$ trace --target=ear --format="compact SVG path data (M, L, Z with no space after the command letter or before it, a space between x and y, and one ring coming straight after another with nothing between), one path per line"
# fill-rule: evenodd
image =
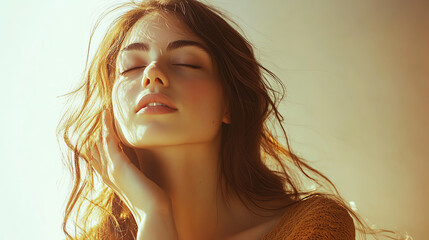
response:
M231 123L231 119L230 115L229 106L227 105L224 110L224 114L222 120L222 122L226 124L230 124Z

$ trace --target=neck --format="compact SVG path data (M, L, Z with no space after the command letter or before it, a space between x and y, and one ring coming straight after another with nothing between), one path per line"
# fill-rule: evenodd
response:
M225 204L221 197L220 188L218 185L218 167L220 143L220 138L214 142L197 144L188 144L173 146L151 147L143 149L137 149L137 155L140 168L145 175L161 187L169 196L172 202L173 215L179 236L179 239L213 239L213 236L226 235L235 220L241 219L246 211L242 205L237 201L231 200L231 206L229 207Z

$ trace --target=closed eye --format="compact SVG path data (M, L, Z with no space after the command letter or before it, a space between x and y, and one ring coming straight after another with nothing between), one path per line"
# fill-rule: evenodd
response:
M126 70L120 73L120 75L124 75L129 72L135 70L142 68L145 68L147 66L137 66L139 67L134 67Z
M202 68L199 66L192 65L188 64L172 64L174 65L188 67L196 69Z
M135 70L142 68L144 68L147 66L137 66L139 67L134 67L126 70L120 73L120 75L124 75L129 72ZM191 68L196 69L200 69L201 67L199 66L187 64L172 64L178 66L182 66Z

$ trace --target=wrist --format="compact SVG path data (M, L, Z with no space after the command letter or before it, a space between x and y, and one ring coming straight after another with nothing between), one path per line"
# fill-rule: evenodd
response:
M149 213L144 214L142 220L138 224L137 240L144 240L148 239L155 240L177 240L178 236L173 215L171 211L167 211L164 208L161 212L157 211L152 211Z
M147 218L152 218L155 216L163 216L167 219L171 217L173 219L172 208L171 204L154 204L146 203L144 209L137 207L133 207L131 211L137 224L139 225L144 223L145 222Z

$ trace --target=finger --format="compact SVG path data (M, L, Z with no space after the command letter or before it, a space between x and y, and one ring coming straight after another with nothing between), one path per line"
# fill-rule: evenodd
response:
M109 166L109 164L106 160L106 157L105 157L102 143L98 142L97 141L94 145L92 152L93 152L92 166L98 174L103 180L107 180L109 179L109 175L107 167Z
M94 168L95 170L99 172L100 168L99 169L100 163L99 165L100 159L100 155L98 147L96 142L90 149L91 164Z
M95 144L96 146L98 158L96 159L95 160L95 166L100 175L104 177L106 174L106 165L107 167L106 157L104 153L104 148L102 143L100 142L96 142Z
M108 157L103 154L104 149L103 149L103 145L100 141L95 144L94 151L99 156L96 160L95 166L96 170L100 175L102 178L104 183L114 191L125 203L129 208L130 209L132 209L128 198L123 194L121 190L115 183L116 182L111 175L108 168L109 164L111 164ZM101 150L102 148L101 155L99 150Z
M103 136L104 144L106 144L105 148L107 152L110 156L112 154L121 155L122 153L122 147L120 146L121 142L114 131L112 118L111 115L110 111L106 110L103 113Z
M98 145L102 152L101 157L102 161L101 162L103 170L105 170L108 178L112 179L113 175L118 174L118 170L123 168L124 166L129 164L130 162L128 158L119 146L120 141L116 135L112 128L112 119L110 114L108 110L103 111L102 123L103 127L102 128L102 135L100 141Z

